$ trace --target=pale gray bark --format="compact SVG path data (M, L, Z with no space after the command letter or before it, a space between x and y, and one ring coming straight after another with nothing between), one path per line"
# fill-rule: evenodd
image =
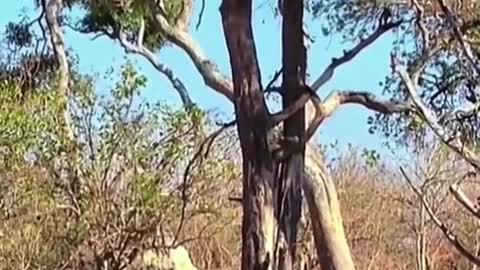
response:
M51 42L56 58L58 65L58 81L57 90L63 99L64 112L63 110L65 124L69 138L73 140L74 139L74 135L69 108L69 69L69 65L65 47L64 37L59 22L58 18L62 10L63 6L62 0L49 0L45 7L41 7L45 9L45 11L47 24L49 29Z

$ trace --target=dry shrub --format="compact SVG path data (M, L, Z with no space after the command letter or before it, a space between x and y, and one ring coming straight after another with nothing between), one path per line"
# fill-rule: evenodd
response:
M164 206L158 204L137 208L144 213L126 222L127 204L122 205L121 200L108 200L104 197L83 198L83 213L79 218L62 203L64 199L59 197L52 177L44 167L27 166L2 172L2 206L0 230L0 269L58 269L68 265L71 269L103 269L105 261L112 265L128 265L129 256L138 256L142 251L153 247L159 233L157 225L161 224L174 234L179 224L183 224L176 243L187 247L194 264L200 269L238 269L240 264L241 242L241 208L239 203L228 201L229 195L240 186L239 175L230 169L219 166L216 162L229 156L228 148L223 148L221 139L215 147L217 158L197 168L191 180L186 216L180 214L183 203L180 197L174 196L164 202ZM366 157L358 150L352 148L347 151L337 153L339 157L328 164L338 189L346 229L358 269L418 269L418 244L420 232L424 232L427 249L426 256L431 269L467 269L471 265L460 256L444 238L440 231L426 217L424 225L420 224L420 203L398 173L398 168L383 163L381 158L377 163L369 163ZM477 237L478 224L448 193L448 185L464 178L462 186L470 197L478 193L478 178L474 175L465 178L467 166L458 158L439 148L428 149L414 161L412 170L418 177L416 184L420 185L428 178L429 184L425 189L429 201L434 207L440 218L449 224L455 224L455 231L473 248L478 248L479 244ZM308 263L314 270L317 266L312 236L307 223L300 232L298 250L300 261ZM138 196L131 192L123 200L134 197Z

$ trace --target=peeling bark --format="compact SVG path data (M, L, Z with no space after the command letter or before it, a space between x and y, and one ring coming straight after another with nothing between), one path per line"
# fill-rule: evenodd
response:
M273 269L272 265L274 245L274 235L276 224L274 214L273 191L273 176L274 166L271 153L268 148L267 139L267 120L269 116L262 90L260 72L257 59L251 24L251 0L224 0L220 8L225 37L229 53L234 89L234 103L237 125L243 160L243 209L242 232L242 269L247 270L256 269L260 270L267 269Z

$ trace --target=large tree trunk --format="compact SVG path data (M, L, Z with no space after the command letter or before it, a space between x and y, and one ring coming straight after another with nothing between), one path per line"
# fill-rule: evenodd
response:
M285 160L281 163L281 172L277 182L279 205L277 212L280 229L280 244L278 252L279 270L293 269L295 262L297 234L298 224L301 216L302 190L302 186L304 170L304 148L299 151L293 153ZM305 81L306 59L306 49L303 43L303 0L285 0L281 8L283 17L282 34L282 46L283 80L282 89L283 99L283 107L287 108L298 99L304 90ZM301 138L305 130L305 113L303 108L284 122L284 136Z
M301 212L301 188L303 184L310 214L312 221L317 252L323 270L333 269L338 270L354 270L353 260L345 233L335 186L324 165L322 156L316 147L310 143L307 147L307 173L304 185L303 182L305 165L305 149L290 156L282 165L284 179L282 183L285 187L286 198L282 206L283 212L278 218L281 231L285 237L288 248L285 258L280 257L280 269L293 269L295 254L295 245L297 234L297 225L299 221ZM281 9L283 17L283 34L282 38L283 50L283 107L287 107L298 99L304 89L306 66L306 49L304 45L303 28L303 0L284 0ZM305 110L301 109L284 123L284 134L288 137L301 137L305 129ZM311 120L314 114L313 108L309 105L308 115L306 119Z
M274 164L267 143L267 125L268 113L263 94L260 75L251 25L251 0L224 0L220 8L223 26L230 59L234 88L234 103L240 144L242 149L243 165L243 201L242 240L242 269L247 270L256 269L260 270L272 269L276 226L274 215L273 190Z
M329 174L320 151L311 142L306 149L306 176L303 187L312 223L312 226L316 248L322 270L354 270L355 268L352 255L350 250L344 229L343 222L341 215L340 206L335 186L332 179Z
M294 261L297 226L300 215L300 186L302 182L304 159L303 152L295 153L281 165L283 174L278 178L274 178L277 166L273 160L267 144L267 135L269 131L266 124L269 117L263 94L260 75L251 25L251 0L223 0L221 7L222 21L230 59L234 88L234 103L243 161L243 199L242 242L242 269L277 269L275 261L280 258L278 268L291 269ZM354 270L354 265L343 227L338 200L333 182L327 174L321 158L318 153L309 146L307 150L308 175L314 177L308 177L303 186L312 220L317 251L323 269ZM298 97L305 74L305 49L303 45L302 17L303 10L301 1L297 0L286 1L284 8L284 34L283 38L284 62L284 106L288 106ZM298 136L305 130L303 109L285 123L285 136ZM277 226L276 217L281 221L280 228L288 249L275 253ZM274 181L281 179L277 186L281 192L275 192L278 201L274 201ZM275 214L275 205L281 206Z

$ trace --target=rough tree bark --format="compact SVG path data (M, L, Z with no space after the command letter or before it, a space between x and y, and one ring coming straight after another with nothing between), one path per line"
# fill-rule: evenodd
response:
M226 43L228 48L234 87L234 103L237 125L243 160L243 201L242 240L242 269L248 270L255 269L261 270L268 269L273 269L272 265L274 248L274 234L276 225L274 215L273 190L273 160L267 144L267 123L269 115L262 89L260 72L257 59L251 24L251 0L224 0L220 8Z
M304 159L305 147L302 147L280 163L280 173L276 183L278 203L280 207L277 207L277 218L280 228L278 253L278 269L293 269L295 263L296 247L298 224L301 216L302 194L302 187L304 168L305 163ZM283 107L287 108L297 101L304 90L305 84L306 62L306 49L303 42L303 0L284 0L281 8L283 17L282 28L282 60L283 68L282 99ZM305 112L303 108L284 122L283 130L285 137L294 137L301 138L305 130Z

